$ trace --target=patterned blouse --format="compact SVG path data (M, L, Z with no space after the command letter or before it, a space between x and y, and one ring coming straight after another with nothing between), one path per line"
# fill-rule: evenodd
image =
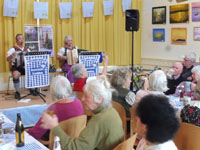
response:
M200 127L200 108L199 108L196 106L186 105L181 111L181 115L180 115L183 122L189 123Z

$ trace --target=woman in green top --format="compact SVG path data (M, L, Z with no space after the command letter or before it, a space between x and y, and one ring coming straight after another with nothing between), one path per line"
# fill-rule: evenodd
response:
M88 123L85 129L80 133L79 137L74 139L69 136L60 128L58 124L58 120L56 116L51 116L44 112L42 118L43 125L41 125L45 128L51 129L54 136L59 136L61 140L61 144L62 150L111 150L120 143L123 139L124 134L123 131L122 122L119 115L111 105L112 93L113 90L110 88L110 84L107 80L105 76L102 76L97 79L91 81L86 84L84 88L84 95L82 99L85 102L87 109L93 111L95 115L91 119Z

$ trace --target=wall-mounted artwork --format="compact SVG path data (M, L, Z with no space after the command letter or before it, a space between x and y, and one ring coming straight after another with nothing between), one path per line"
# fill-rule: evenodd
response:
M153 29L153 41L156 42L164 42L165 40L165 29Z
M153 7L152 10L152 24L166 24L166 6L161 6L163 7Z
M192 4L192 21L200 21L200 2L195 2L193 3Z
M189 4L181 4L179 5L174 5L170 6L170 23L188 23L189 21Z
M180 45L186 45L187 41L187 29L185 28L172 28L171 31L171 44Z
M176 0L177 3L187 1L189 0Z
M196 41L200 41L200 27L194 27L194 31L193 29L194 33L193 32L194 35L194 40Z

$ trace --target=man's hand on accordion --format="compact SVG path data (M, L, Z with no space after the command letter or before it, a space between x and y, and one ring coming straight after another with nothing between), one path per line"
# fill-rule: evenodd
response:
M17 55L15 52L12 54L12 58L15 58Z

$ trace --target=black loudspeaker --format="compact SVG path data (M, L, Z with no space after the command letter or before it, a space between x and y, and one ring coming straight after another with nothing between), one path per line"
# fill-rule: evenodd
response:
M130 10L126 10L126 31L138 31L139 29L139 10L135 9L128 9Z

